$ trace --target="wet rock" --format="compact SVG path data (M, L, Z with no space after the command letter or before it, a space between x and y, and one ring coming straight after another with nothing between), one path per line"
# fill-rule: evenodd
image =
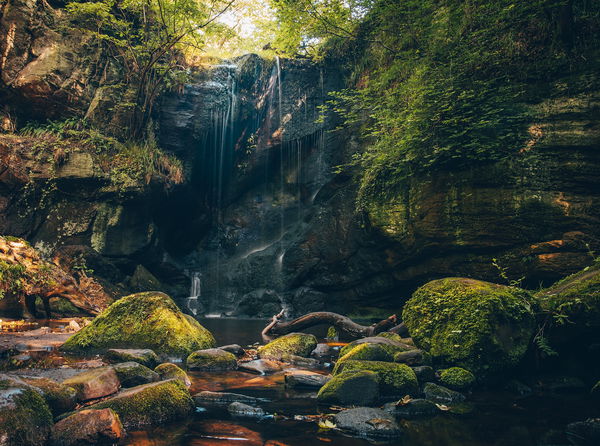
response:
M320 374L315 372L296 370L298 371L290 371L285 374L285 382L286 386L293 388L299 387L320 388L324 385L331 380L331 376L327 375Z
M409 351L396 353L393 358L394 362L402 363L406 364L410 366L416 366L424 364L429 362L429 355L425 352L419 349L415 349Z
M308 357L317 345L317 340L314 335L301 333L292 333L276 339L263 346L258 349L258 354L261 359L268 359L281 360L283 356L290 355L305 357Z
M364 361L348 360L335 366L333 373L334 376L342 372L354 370L367 370L375 372L379 375L379 386L381 395L402 397L406 395L414 395L419 391L417 378L413 370L408 366L403 364L375 361Z
M236 417L249 418L263 418L266 414L264 410L260 408L251 406L240 402L232 402L227 408L229 414Z
M286 355L281 356L281 360L285 362L294 366L305 368L317 368L320 366L320 362L316 359L312 358L306 358L301 356L295 355Z
M242 370L260 374L263 375L275 373L283 370L283 366L282 362L265 359L259 359L246 362L239 363L238 368Z
M160 378L158 374L147 367L136 362L130 361L132 362L127 362L116 364L112 366L118 377L122 387L132 387L140 385L158 381Z
M161 380L177 379L184 383L188 388L191 387L191 381L189 377L186 372L176 365L171 363L164 363L157 366L154 370L159 376Z
M201 406L227 406L235 402L247 404L256 404L264 400L262 399L240 394L225 392L203 391L194 395L193 398L196 405Z
M433 368L429 366L417 366L412 368L416 375L419 383L432 382L436 380L435 372Z
M377 439L382 439L395 438L402 435L402 430L395 420L393 416L383 410L371 408L360 407L341 411L334 416L334 423L337 429L355 436Z
M77 401L77 393L74 388L59 383L48 378L40 377L34 377L22 376L21 379L25 382L39 389L43 392L43 396L51 410L54 416L74 409Z
M379 397L379 377L377 373L366 370L356 370L352 371L345 371L335 376L320 389L318 393L317 398L320 403L350 405L370 405L375 403Z
M423 392L427 399L437 403L446 404L450 404L450 405L459 403L465 401L465 396L462 394L453 390L448 389L442 386L438 385L434 383L429 382L424 385Z
M571 423L567 425L566 432L567 437L572 444L576 446L594 446L600 444L600 418L591 418L584 421Z
M195 406L187 388L180 380L172 379L143 385L127 389L109 399L93 405L89 409L100 409L109 408L115 411L126 429L132 429L146 425L161 424L183 418L192 414Z
M378 345L380 346L390 354L392 358L396 353L413 350L414 346L385 337L379 336L372 337L368 337L356 340L343 347L340 352L340 357L345 355L358 346L363 344Z
M332 347L327 344L323 343L319 343L311 353L311 356L317 358L317 359L321 359L329 357L332 353Z
M434 402L424 399L412 399L405 403L389 403L384 406L384 410L385 410L398 418L415 418L425 416L432 416L440 413L439 409Z
M533 390L528 386L522 382L517 380L511 380L505 385L504 389L516 395L521 396L527 396L532 394Z
M527 350L535 328L535 318L532 310L533 298L528 292L520 289L466 278L447 278L430 282L418 289L404 307L402 319L407 326L417 346L429 352L434 360L437 359L449 364L460 366L472 371L479 377L489 374L499 373L516 365L522 358Z
M460 390L458 391L466 390L473 386L476 380L474 375L470 371L457 367L453 367L451 368L442 370L440 373L440 383L445 386L453 390Z
M108 349L104 356L108 359L118 362L126 362L133 361L150 368L155 367L160 361L158 357L154 351L149 349Z
M170 297L163 293L157 292L146 292L131 295L121 298L95 318L92 323L67 340L61 349L68 352L88 352L92 350L100 350L123 347L141 349L150 349L159 354L182 356L186 356L196 350L210 348L215 345L215 341L211 333L203 327L194 319L183 314Z
M112 367L99 367L101 368L90 369L76 375L63 381L63 385L71 387L75 389L77 393L77 397L79 401L85 401L110 395L115 393L119 390L120 384L118 377L115 371Z
M231 353L215 348L213 349L198 350L189 355L186 361L187 366L189 370L210 371L220 371L235 370L237 367L237 361L235 356Z
M229 345L218 347L220 349L231 353L239 357L244 355L245 351L240 345L236 344L233 344Z
M61 420L53 426L51 437L51 444L54 446L75 446L87 444L112 445L118 443L120 439L124 437L125 433L121 422L118 416L113 410L109 409L93 410L83 410Z
M556 393L584 392L586 389L586 385L580 378L568 376L551 376L549 377L544 377L539 380L537 387L541 390Z
M16 383L0 378L0 445L5 446L44 446L52 425L52 413L40 393L32 388L25 387L16 387Z

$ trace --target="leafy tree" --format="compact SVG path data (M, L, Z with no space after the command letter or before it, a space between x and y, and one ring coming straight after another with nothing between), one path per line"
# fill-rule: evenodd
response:
M131 127L133 137L140 137L145 129L157 96L163 87L177 83L186 72L181 59L186 52L203 49L207 38L223 30L215 21L232 6L235 0L102 0L87 2L69 2L66 7L72 23L104 42L110 54L120 62L124 69L126 86L134 88L130 93L133 109Z

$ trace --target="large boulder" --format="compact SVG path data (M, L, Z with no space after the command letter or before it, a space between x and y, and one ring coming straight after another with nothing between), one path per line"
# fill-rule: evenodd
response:
M341 373L335 376L322 387L318 393L317 398L320 403L350 405L364 405L368 406L375 403L379 397L379 377L377 373L366 370L354 370Z
M532 307L532 298L529 293L520 289L466 278L447 278L430 282L418 289L404 307L403 318L416 344L421 348L429 352L435 361L444 364L461 366L479 375L496 373L516 365L522 358L527 350L534 333L536 324Z
M92 405L89 409L100 409L109 408L115 411L118 415L126 429L136 428L145 425L160 424L186 417L194 412L194 403L185 385L177 379L168 380L139 386L128 389L105 401Z
M76 390L78 400L83 401L104 397L115 393L119 390L120 382L116 373L112 367L100 367L98 368L90 369L76 375L63 381L63 385L71 387Z
M414 371L408 366L404 364L392 363L377 361L348 360L337 364L333 371L334 377L340 373L359 370L363 371L365 370L375 372L379 377L379 387L381 395L402 397L408 394L413 395L417 393L419 389L417 379Z
M212 349L199 350L189 355L186 361L187 366L189 370L212 371L222 371L235 370L237 367L237 359L232 353L219 349L214 348Z
M308 357L317 345L317 340L315 336L311 334L299 333L291 333L276 339L263 346L258 349L258 354L260 358L280 360L284 359L287 356L295 356Z
M561 326L561 336L568 342L573 340L573 335L594 335L598 339L597 333L600 328L600 262L585 269L560 281L552 286L535 294L544 310L556 315L560 315L565 321Z
M186 356L196 350L210 348L215 346L215 341L211 333L203 327L194 319L183 314L169 296L160 292L146 292L130 295L122 298L113 304L99 315L93 322L68 340L61 348L65 351L72 352L83 352L115 348L147 348L161 354L170 355Z
M75 413L59 421L52 429L51 442L53 446L76 446L84 444L105 445L112 445L117 443L125 434L122 424L117 414L112 409L103 409L99 410L83 410Z
M52 414L41 393L26 384L22 385L17 380L6 379L2 376L0 380L0 446L44 446L52 425Z

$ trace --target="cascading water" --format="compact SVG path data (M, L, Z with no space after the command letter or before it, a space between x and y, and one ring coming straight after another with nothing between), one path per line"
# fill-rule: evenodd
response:
M186 303L189 311L195 316L198 314L199 306L199 298L201 294L201 275L199 271L195 271L191 273L191 279L189 296Z

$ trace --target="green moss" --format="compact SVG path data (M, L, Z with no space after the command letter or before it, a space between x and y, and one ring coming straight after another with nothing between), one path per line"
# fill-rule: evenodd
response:
M8 446L20 446L24 445L39 446L44 445L51 429L53 420L51 411L42 396L32 388L21 388L14 387L9 383L3 382L0 392L0 432L2 439L2 444Z
M393 340L397 342L404 342L405 340L399 335L395 333L389 332L383 332L376 335L377 337L381 337Z
M317 340L314 335L302 333L292 333L276 339L263 346L258 349L258 354L260 358L278 359L278 360L287 355L293 355L305 357L308 357L315 348L317 344Z
M188 388L191 384L191 381L186 372L176 365L171 363L164 363L157 366L154 370L160 377L161 380L173 379L177 379L184 383Z
M350 371L345 371L335 376L322 387L317 394L317 398L320 403L351 405L370 405L376 402L379 396L379 378L377 373L367 370L354 370Z
M167 294L157 292L146 292L126 296L114 303L93 320L91 325L84 328L72 337L60 348L65 351L78 352L98 351L109 348L148 348L163 354L186 356L196 350L213 347L215 343L214 336L194 319L185 316Z
M361 345L367 344L374 345L378 345L388 353L392 357L397 353L407 351L413 349L413 347L406 345L402 343L399 343L392 339L389 340L392 342L382 343L376 343L374 339L372 342L367 341L372 338L365 338L360 340L355 341L343 347L340 351L340 357L345 356L353 350ZM380 338L386 338L385 336Z
M54 416L74 409L76 401L77 392L71 387L59 383L47 378L37 377L22 377L21 379L26 383L31 385L39 389L43 392L43 396Z
M515 365L520 361L527 350L535 329L535 320L532 308L532 297L525 290L470 279L458 278L448 278L430 282L417 290L405 306L403 313L403 321L407 326L417 346L429 352L434 360L439 363L464 367L480 375L499 372Z
M464 390L469 388L475 383L476 379L474 375L469 371L459 367L453 367L448 369L442 370L440 374L440 380L441 384L451 389L456 390Z
M554 315L556 322L572 330L595 330L600 328L600 264L596 264L564 279L550 287L536 294L542 308Z
M157 381L159 380L159 375L144 365L131 361L132 362L127 362L116 364L112 366L116 373L122 387L131 387Z
M129 429L152 424L159 424L183 418L191 414L194 409L194 403L185 385L177 380L169 380L136 387L127 390L110 399L88 407L90 409L100 409L109 408L114 410L119 416L125 428Z
M338 364L348 360L359 360L378 361L393 362L393 356L385 350L381 344L375 344L363 343L365 344L360 344L351 349L345 354L338 359Z
M375 361L349 360L335 366L333 373L335 376L343 372L358 370L369 370L377 373L379 377L380 394L388 396L404 396L408 394L415 395L419 390L417 377L412 369L408 365L387 362Z
M201 350L191 353L188 357L186 361L187 366L189 369L206 371L219 371L234 370L237 366L237 359L232 353L219 349L209 349L205 350Z

